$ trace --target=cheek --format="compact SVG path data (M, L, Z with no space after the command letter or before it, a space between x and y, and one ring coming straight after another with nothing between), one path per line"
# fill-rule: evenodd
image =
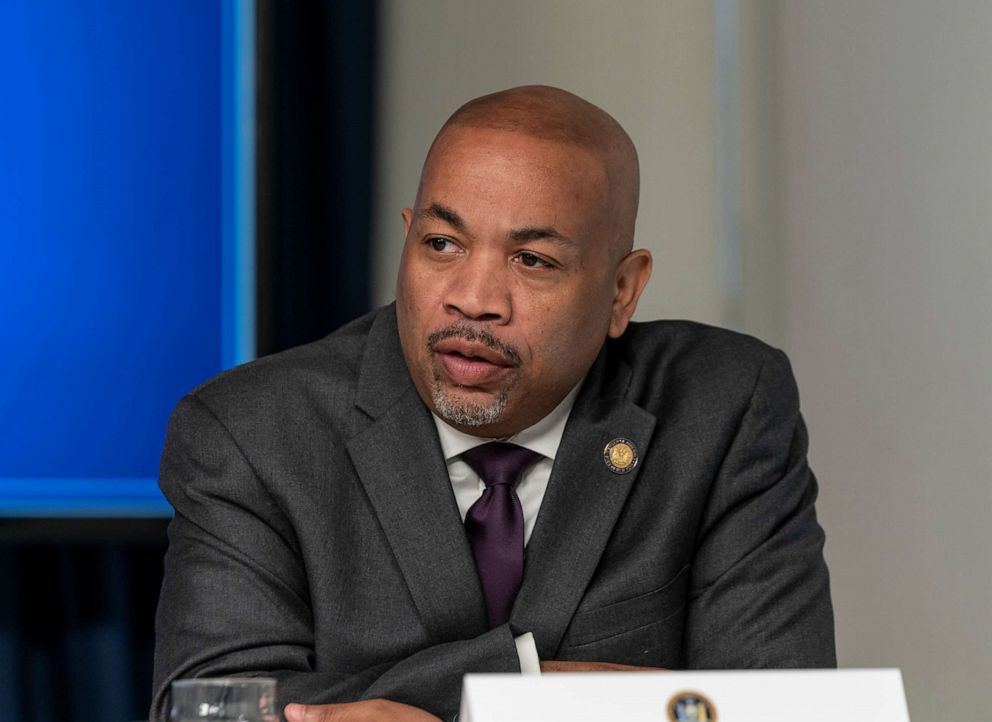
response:
M398 278L397 291L397 305L402 307L409 323L416 325L423 322L423 317L431 302L436 287L413 259L404 259Z
M400 269L396 291L396 310L399 332L408 361L418 359L424 342L425 313L424 290L421 277L414 266L405 259Z
M546 312L543 317L548 320L543 333L558 356L558 361L568 366L582 366L591 364L605 340L611 319L611 307L608 300L604 300L601 294L587 293L573 296L568 304Z
M572 369L585 370L595 357L605 337L608 321L602 313L594 313L594 308L582 302L564 307L560 304L545 306L537 313L532 336L534 357L542 367L554 367L561 373L567 373Z

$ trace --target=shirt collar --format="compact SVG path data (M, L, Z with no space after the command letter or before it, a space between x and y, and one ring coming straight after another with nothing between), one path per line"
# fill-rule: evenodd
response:
M437 428L442 451L446 462L474 447L496 440L511 442L554 460L563 435L565 426L581 385L581 380L549 414L531 426L506 439L495 439L475 436L459 431L432 412L432 416Z

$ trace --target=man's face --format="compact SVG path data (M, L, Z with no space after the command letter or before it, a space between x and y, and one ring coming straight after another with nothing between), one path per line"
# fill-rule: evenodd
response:
M403 352L418 393L436 414L461 430L488 437L508 436L544 418L582 377L593 362L608 332L618 336L627 322L616 318L618 253L614 241L605 168L595 156L582 149L501 130L460 128L447 131L433 150L424 171L415 209L404 210L405 242L397 288L397 315Z

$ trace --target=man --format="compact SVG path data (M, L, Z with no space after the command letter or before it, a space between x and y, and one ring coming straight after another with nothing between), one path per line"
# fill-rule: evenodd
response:
M394 306L381 309L316 343L249 364L206 383L181 402L172 419L161 470L161 487L175 507L157 628L155 718L163 718L169 683L177 677L262 674L276 677L289 722L362 719L430 720L454 716L464 673L635 668L825 667L834 665L832 617L820 529L813 511L817 485L806 464L806 436L788 363L781 353L745 336L686 322L630 323L652 265L648 251L632 249L638 194L637 156L629 137L608 114L572 94L547 87L521 87L474 100L458 110L442 128L428 153L414 207L403 212L405 243Z

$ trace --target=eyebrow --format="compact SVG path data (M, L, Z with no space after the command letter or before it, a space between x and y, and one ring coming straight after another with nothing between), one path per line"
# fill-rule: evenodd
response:
M510 230L507 234L508 239L518 243L539 240L550 240L565 245L571 244L572 240L553 227L529 227ZM463 233L467 233L467 225L460 215L452 209L439 203L435 202L428 207L415 211L415 218L427 218L440 221Z
M443 222L461 232L465 232L466 225L463 219L452 209L435 202L426 208L415 211L415 215L418 219L423 218L429 218Z
M510 240L517 242L524 242L536 240L549 240L554 241L560 244L569 244L573 241L552 227L536 227L534 228L526 228L511 230L507 235Z

